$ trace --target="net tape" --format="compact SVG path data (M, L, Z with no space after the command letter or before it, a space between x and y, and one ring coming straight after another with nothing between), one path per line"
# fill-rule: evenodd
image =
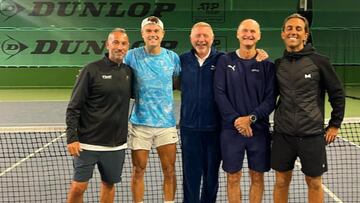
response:
M66 151L66 137L64 133L64 127L9 127L0 129L0 202L66 202L66 197L72 177L72 159ZM325 193L325 202L358 202L360 198L360 176L360 165L358 161L360 154L360 118L354 118L345 120L336 141L327 147L328 166L329 170L323 177L323 186ZM155 150L151 150L149 156L148 164L145 176L145 202L162 202L162 176L161 165ZM117 185L115 202L132 202L130 185L131 173L131 161L130 150L127 150L126 158L123 171L122 182ZM300 170L301 166L297 162L294 172L289 194L289 202L307 202L307 189L302 172ZM98 202L100 178L99 173L95 170L84 198L85 202ZM177 189L175 202L181 202L183 197L182 190L182 178L181 149L178 144L177 153L176 171L177 177ZM265 173L265 189L263 202L272 202L272 189L274 182L274 171ZM244 202L249 202L248 195L250 184L246 160L245 160L241 184ZM219 189L216 202L227 202L226 193L226 175L220 168Z

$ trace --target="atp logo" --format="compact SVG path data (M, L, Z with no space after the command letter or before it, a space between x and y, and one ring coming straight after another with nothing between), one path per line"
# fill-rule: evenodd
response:
M198 6L197 10L200 10L210 14L215 14L219 13L218 8L219 10L220 5L219 3L215 3L203 2L204 3L200 3L199 8Z
M0 15L1 15L5 17L5 20L3 21L6 21L17 14L25 9L24 7L11 0L0 0Z
M23 51L24 50L28 48L28 46L13 38L7 35L8 39L4 40L2 44L1 45L1 49L5 54L9 56L9 57L5 59L7 60Z
M222 23L225 22L225 0L192 0L192 12L193 22L203 21L210 22Z

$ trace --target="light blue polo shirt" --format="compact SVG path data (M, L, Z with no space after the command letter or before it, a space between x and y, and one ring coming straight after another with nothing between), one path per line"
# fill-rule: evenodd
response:
M135 104L131 114L130 121L133 124L164 128L173 127L176 125L174 109L173 90L173 76L178 76L181 70L179 56L174 52L161 47L161 53L157 55L153 55L146 53L144 47L140 47L129 50L124 60L126 64L132 67L134 75L135 87Z

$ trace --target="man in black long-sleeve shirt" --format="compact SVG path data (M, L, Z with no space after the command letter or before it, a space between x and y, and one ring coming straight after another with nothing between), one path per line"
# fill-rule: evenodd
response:
M100 202L114 202L115 189L114 184L121 181L121 176L127 143L128 120L129 102L131 94L131 87L132 73L130 67L123 63L123 59L129 48L129 41L125 30L120 28L115 28L108 36L106 47L109 52L100 60L91 63L85 66L81 71L74 87L71 99L66 112L67 136L67 147L70 154L74 156L74 176L68 196L68 202L83 202L83 195L87 187L88 182L92 175L96 163L100 172L102 181L100 193Z
M341 83L336 74L327 57L318 54L310 44L305 44L309 35L309 27L306 18L298 14L293 14L285 19L281 35L286 47L283 57L275 61L277 79L279 88L279 98L274 118L274 131L271 158L271 166L276 172L276 181L274 189L274 203L282 203L288 201L288 191L296 158L299 157L301 162L301 170L306 175L305 179L308 186L308 202L312 203L324 201L321 179L322 174L327 171L327 167L325 145L334 141L344 116L345 101L344 92ZM324 131L324 110L325 92L328 93L332 109L331 118L326 129Z

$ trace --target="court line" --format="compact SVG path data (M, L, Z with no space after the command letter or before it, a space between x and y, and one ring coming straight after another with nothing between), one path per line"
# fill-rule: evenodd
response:
M327 187L323 184L322 185L322 186L324 190L335 202L339 203L343 203L343 201L338 197L337 197L335 193L334 193ZM339 139L341 139L349 143L349 144L354 146L360 149L360 146L352 142L347 139L340 136L339 135ZM301 164L297 159L296 163L295 163L298 168L301 168Z
M335 200L336 203L343 203L343 201L339 198L337 197L335 193L334 193L328 188L323 184L322 185L322 186L324 190L331 198ZM299 160L296 160L295 164L300 170L301 168L301 164Z
M332 199L336 201L335 202L339 203L343 203L343 201L339 198L329 189L323 184L322 185L322 186L325 192L332 198L334 198Z
M0 132L2 132L2 129L6 128L21 129L27 129L29 128L34 129L39 128L41 131L41 127L46 128L48 129L53 127L57 128L61 127L65 129L65 122L61 123L0 123Z
M339 135L339 139L341 139L349 143L351 144L349 145L352 145L360 149L360 146L357 144L347 139L340 136Z
M62 100L0 100L0 103L24 103L39 102L69 102L69 99L65 100L61 99Z
M16 163L14 164L10 167L6 169L2 172L0 173L0 177L1 177L7 173L8 172L20 165L22 163L26 161L37 154L38 153L42 151L49 146L55 142L56 142L60 139L66 136L66 133L63 133L63 134L56 138L51 141L43 146L36 150L32 153L27 156Z
M63 125L65 128L65 122L59 123L51 122L47 123L37 122L29 123L31 122L24 122L22 123L0 123L1 125L5 126L7 124L11 125L12 124L16 124L16 126L22 126L24 128L39 127L40 124L46 124L46 125L42 127L52 127L47 125L50 124L54 125L52 126L58 127L58 125ZM10 125L9 127L11 127Z

